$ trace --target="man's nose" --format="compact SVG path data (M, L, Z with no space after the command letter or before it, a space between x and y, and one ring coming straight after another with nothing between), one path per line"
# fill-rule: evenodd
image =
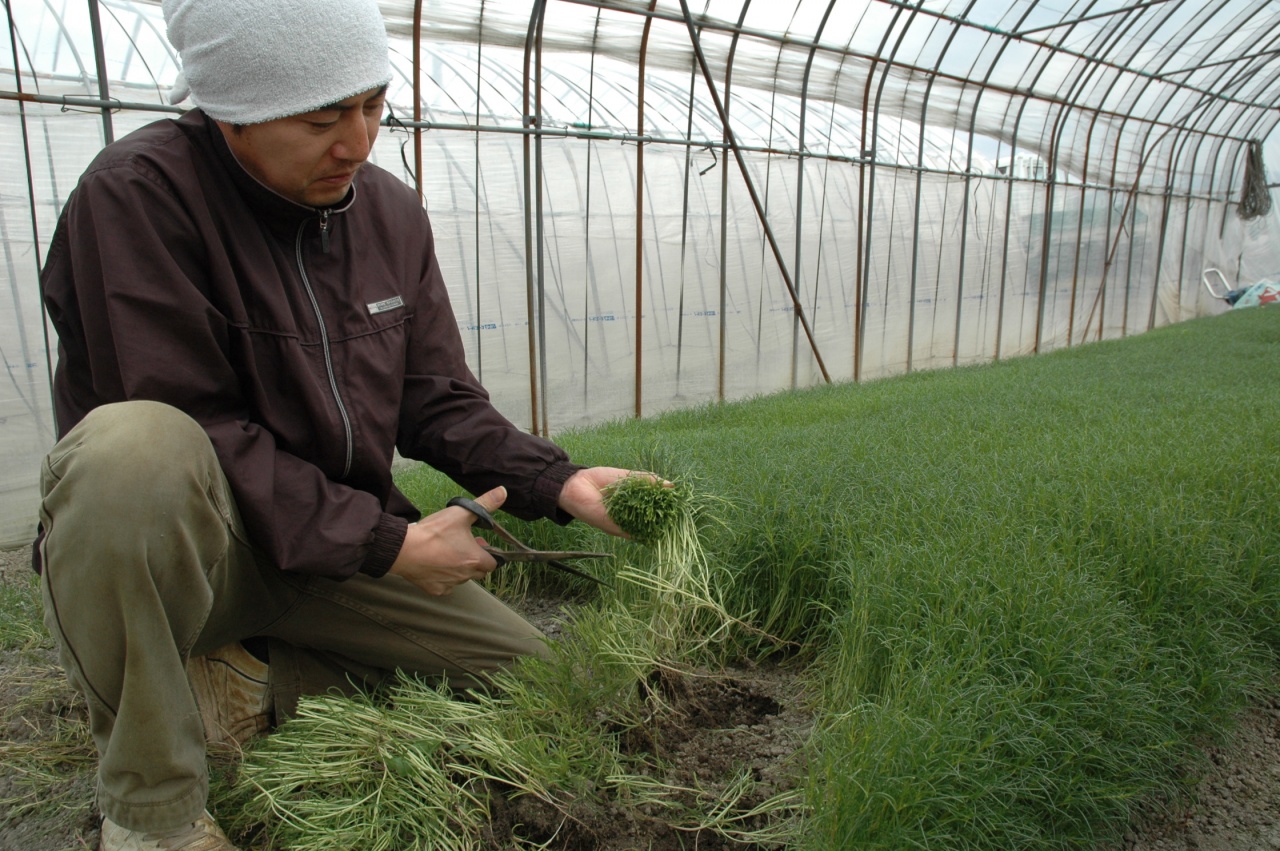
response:
M371 151L372 141L368 126L359 110L353 110L344 114L340 122L341 134L330 150L334 157L345 161L361 163L367 159Z

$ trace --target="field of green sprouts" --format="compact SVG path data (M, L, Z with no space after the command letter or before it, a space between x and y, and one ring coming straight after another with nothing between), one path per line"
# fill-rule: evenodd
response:
M699 528L711 598L681 641L646 648L618 691L603 698L571 673L596 669L580 658L545 695L545 703L628 699L628 684L661 667L714 669L747 661L801 665L816 725L797 761L795 798L750 822L759 830L775 819L778 834L741 837L743 841L803 848L1085 848L1120 837L1139 803L1177 795L1195 768L1195 744L1215 735L1249 697L1271 687L1280 638L1280 310L1258 309L1168 327L1143 336L975 368L927 373L863 385L829 387L619 423L558 437L579 462L651 468L705 498ZM613 548L623 565L643 562L636 545L610 542L588 528L511 523L539 547ZM628 624L617 615L587 620L574 654L617 653L610 641L644 641L645 624ZM402 475L402 486L424 507L440 506L454 490L438 476L420 471ZM503 569L500 590L516 595L559 579ZM584 611L609 611L611 593L573 587ZM558 778L578 795L611 794L570 772ZM700 604L672 596L672 611Z
M251 751L235 785L219 787L220 816L233 811L241 824L262 823L279 848L495 848L483 825L506 798L543 800L570 825L588 822L590 809L642 811L700 848L933 849L1091 848L1120 839L1138 806L1179 796L1196 774L1198 745L1217 737L1247 700L1274 689L1280 616L1280 309L1259 308L1171 326L1142 336L992 365L803 391L558 435L578 462L652 468L691 493L694 538L654 559L660 548L615 541L580 525L504 523L536 547L612 550L616 564L589 568L616 580L614 590L597 590L523 567L500 568L494 589L513 598L552 591L571 599L578 614L565 628L552 661L515 674L504 691L462 702L423 684L408 683L390 700L325 700ZM723 670L780 665L800 672L795 697L814 720L798 753L788 757L793 788L752 794L750 771L708 791L672 788L661 776L662 747L634 748L636 730L653 730L677 684ZM425 509L441 506L457 489L428 470L402 473L400 486ZM524 836L549 848L592 848L583 831Z

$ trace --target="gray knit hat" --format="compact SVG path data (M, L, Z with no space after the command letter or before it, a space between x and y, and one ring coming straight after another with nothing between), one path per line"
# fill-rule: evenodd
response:
M178 103L189 93L196 105L212 118L236 124L254 124L309 111L389 83L391 75L386 29L376 0L162 0L169 40L179 53L183 68L170 99Z

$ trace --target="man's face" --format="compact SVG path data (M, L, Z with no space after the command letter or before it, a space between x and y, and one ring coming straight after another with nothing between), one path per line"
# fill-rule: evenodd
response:
M385 85L313 111L257 124L235 127L222 122L218 123L231 149L242 166L259 181L284 197L306 206L324 207L336 204L345 196L356 173L368 157L377 134L385 102Z

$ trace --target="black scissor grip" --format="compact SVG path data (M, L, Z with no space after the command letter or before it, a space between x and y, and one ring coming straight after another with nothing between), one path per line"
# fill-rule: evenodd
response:
M447 507L457 506L463 508L473 514L477 518L474 525L485 530L493 530L495 522L490 512L483 506L474 500L467 497L458 496L448 500Z

